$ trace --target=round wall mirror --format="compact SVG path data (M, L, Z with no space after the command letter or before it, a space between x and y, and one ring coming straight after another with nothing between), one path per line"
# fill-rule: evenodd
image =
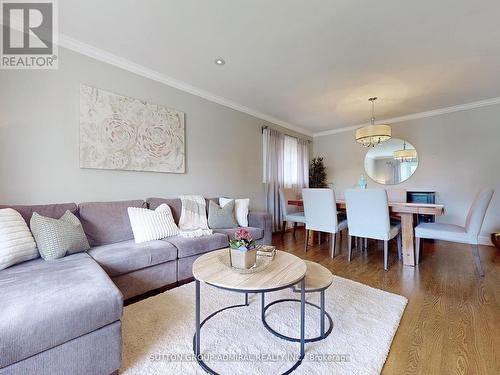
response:
M411 177L417 168L418 164L418 155L416 150L412 144L404 140L395 138L392 138L387 141L383 142L372 148L370 148L366 154L364 164L365 170L369 177L376 182L381 184L392 185L402 183Z

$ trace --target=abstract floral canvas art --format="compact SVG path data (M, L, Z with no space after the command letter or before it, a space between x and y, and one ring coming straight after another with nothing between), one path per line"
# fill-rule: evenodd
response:
M184 113L159 105L151 104L137 99L115 94L107 91L81 84L80 89L80 167L85 168L183 173L185 172L185 134Z

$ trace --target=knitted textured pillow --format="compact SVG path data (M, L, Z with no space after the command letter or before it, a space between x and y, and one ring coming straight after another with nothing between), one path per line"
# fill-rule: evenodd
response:
M233 199L232 201L227 203L222 209L218 204L210 200L209 203L208 224L211 229L221 229L234 228L239 227L235 217L234 212L235 203Z
M154 210L150 210L146 208L128 207L128 213L134 237L136 243L140 243L149 241L162 239L168 237L177 235L179 233L179 229L174 220L169 206L164 203L159 206Z
M24 219L18 212L11 208L7 208L3 209L0 209L0 270L25 261L36 258L39 256L34 239Z
M67 255L88 250L90 247L88 241L81 224L78 218L68 210L60 219L55 219L42 216L35 212L32 216L30 223L31 230L35 239L39 252L43 259L50 260L61 258Z

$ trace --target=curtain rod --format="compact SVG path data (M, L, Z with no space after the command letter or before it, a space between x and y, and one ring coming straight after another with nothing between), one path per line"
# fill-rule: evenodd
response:
M287 135L295 138L304 140L308 142L308 143L312 143L312 140L301 137L300 137L293 135L287 134L283 132L279 131L280 132ZM266 125L263 125L261 128L261 133L263 133L265 129L267 129L270 127ZM277 129L276 131L278 131Z

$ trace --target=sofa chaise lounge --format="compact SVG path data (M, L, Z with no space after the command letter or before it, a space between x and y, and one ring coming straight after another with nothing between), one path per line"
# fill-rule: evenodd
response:
M145 201L94 202L28 206L0 206L4 208L11 207L20 213L28 224L33 213L59 219L67 209L79 217L91 247L89 251L46 262L40 258L18 264L0 271L0 375L15 374L111 374L119 369L121 357L121 319L123 308L123 301L167 285L182 283L192 278L191 267L195 259L201 254L228 246L229 238L237 229L217 229L212 235L194 238L173 237L139 244L135 243L127 212L127 207L147 207L154 209L163 203L169 204L177 224L181 213L181 199L150 198ZM271 244L271 216L264 212L248 212L249 230L258 243Z

